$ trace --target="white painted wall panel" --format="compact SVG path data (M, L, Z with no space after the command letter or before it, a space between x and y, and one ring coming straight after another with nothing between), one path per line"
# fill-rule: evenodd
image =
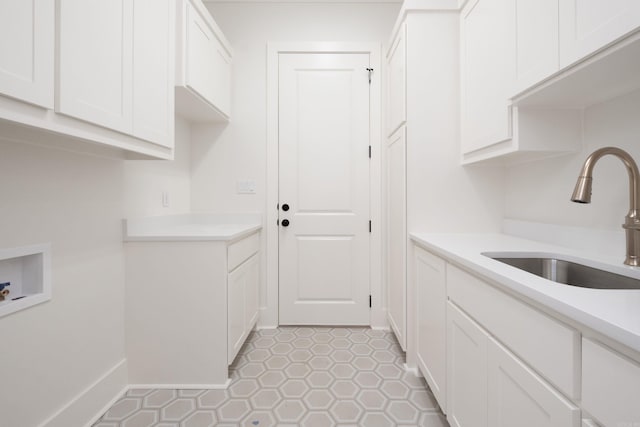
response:
M120 220L123 211L122 188L122 162L4 141L0 141L0 197L0 246L10 247L42 242L52 242L52 264L53 292L51 301L4 317L0 323L2 342L1 363L5 368L0 389L0 424L8 426L36 426L48 419L124 359L124 274L121 226ZM116 393L99 401L86 401L57 417L52 426L85 425L90 419L79 417L96 414ZM125 385L127 370L124 366L125 378L119 377L110 387L120 392Z

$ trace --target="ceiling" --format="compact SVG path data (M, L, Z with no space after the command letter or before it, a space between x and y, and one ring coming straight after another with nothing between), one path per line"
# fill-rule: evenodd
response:
M379 3L390 3L397 4L402 3L402 0L203 0L203 2L208 3Z

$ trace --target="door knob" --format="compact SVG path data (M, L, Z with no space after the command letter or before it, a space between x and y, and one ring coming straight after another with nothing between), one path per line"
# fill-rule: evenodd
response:
M282 210L286 212L287 211L289 210L289 205L287 204L283 204L282 206Z
M288 219L283 219L281 222L282 226L284 227L288 227L290 222L289 221Z

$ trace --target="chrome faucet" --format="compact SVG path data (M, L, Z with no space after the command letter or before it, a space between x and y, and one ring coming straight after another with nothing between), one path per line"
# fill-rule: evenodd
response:
M640 175L637 165L631 156L623 150L613 147L606 147L594 151L585 161L571 198L572 202L583 203L591 203L592 181L592 177L593 169L597 161L603 156L611 154L619 158L626 166L629 177L629 189L630 209L625 218L625 223L621 226L625 229L626 237L626 257L624 264L632 266L640 266Z

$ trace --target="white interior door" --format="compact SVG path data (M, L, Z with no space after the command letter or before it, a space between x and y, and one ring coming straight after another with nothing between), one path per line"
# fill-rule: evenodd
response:
M279 198L280 202L279 261L279 324L354 325L369 325L370 240L369 235L369 84L368 79L369 53L281 53L279 57Z

